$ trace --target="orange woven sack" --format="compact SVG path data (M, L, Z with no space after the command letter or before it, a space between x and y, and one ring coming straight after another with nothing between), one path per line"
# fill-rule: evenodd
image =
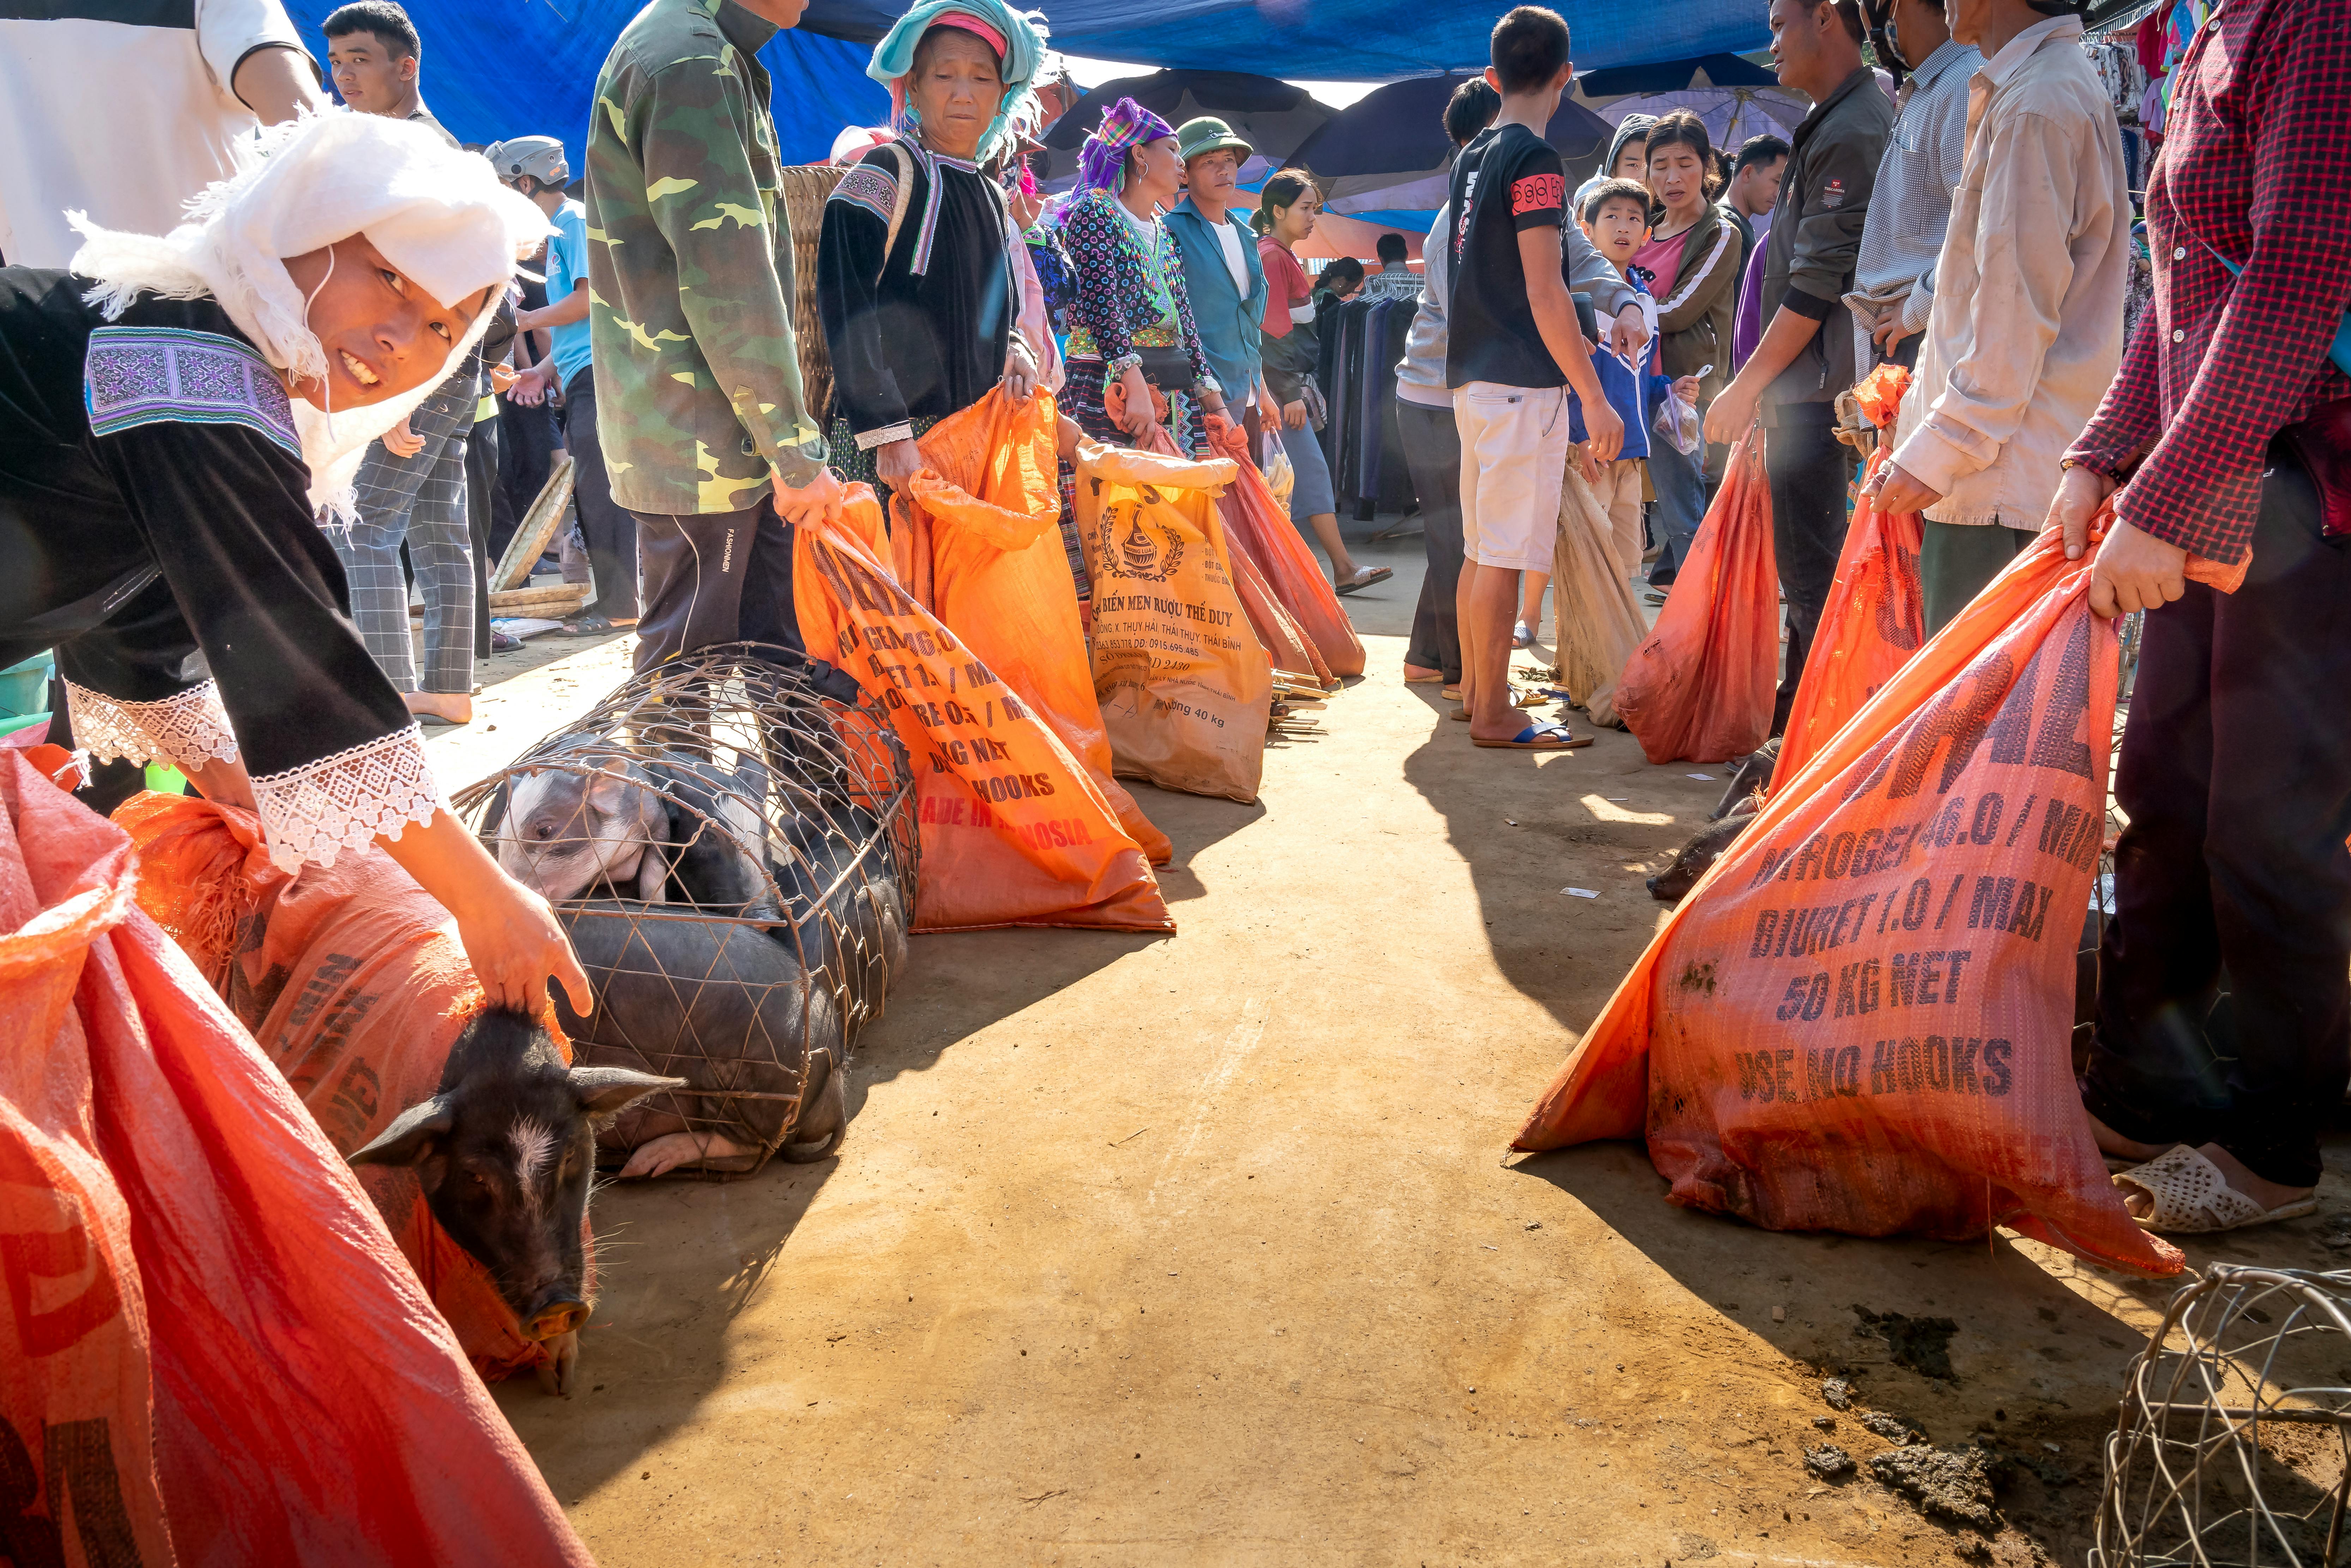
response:
M1644 1134L1675 1203L1737 1214L1765 1228L1968 1239L1999 1224L2118 1269L2168 1274L2182 1266L2179 1251L2136 1226L2106 1176L2072 1075L2075 945L2102 843L2117 669L2116 632L2086 607L2089 560L2067 564L2056 535L2043 535L1770 797L1761 812L1681 902L1572 1053L1514 1142L1523 1150ZM2225 579L2194 561L2199 580Z
M1081 440L1076 461L1076 511L1092 590L1092 671L1118 770L1176 789L1253 802L1258 795L1272 691L1270 665L1250 625L1228 570L1217 494L1235 477L1229 461L1196 462Z
M1212 415L1206 423L1211 451L1238 464L1238 477L1219 500L1230 549L1249 558L1288 612L1306 632L1328 669L1338 678L1363 674L1366 653L1332 585L1249 455L1246 429L1229 421Z
M0 1312L0 1541L15 1564L248 1564L590 1563L536 1470L399 1255L371 1202L284 1082L179 949L135 904L130 841L11 753L0 765L0 1265L16 1309Z
M892 559L899 581L1057 734L1114 809L1123 826L1155 865L1170 861L1173 847L1113 777L1113 753L1098 704L1060 527L1056 407L1049 392L1013 405L998 389L933 427L917 443L925 466L893 501Z
M1863 487L1785 727L1775 778L1790 778L1900 669L1925 642L1923 596L1919 563L1924 519L1918 512L1886 514L1877 510L1866 490L1888 457L1890 447L1882 444L1868 458Z
M1769 494L1759 433L1750 430L1731 450L1725 480L1709 507L1650 634L1625 666L1614 698L1615 708L1653 765L1680 759L1711 764L1755 751L1769 737L1778 681L1780 607Z
M188 797L145 793L126 801L114 815L138 849L140 906L179 942L275 1065L340 1155L365 1146L403 1112L436 1092L450 1049L484 1000L448 914L379 847L342 853L333 867L309 866L292 877L270 862L253 812ZM528 1338L484 1265L453 1240L430 1213L414 1169L376 1166L355 1173L399 1247L478 1374L493 1382L551 1363L547 1347Z
M1175 927L1143 850L1124 829L1110 800L1054 731L900 584L890 566L881 511L869 486L855 484L836 513L795 530L795 607L807 648L845 669L888 708L917 772L919 859L915 926L922 931L1033 925L1170 931Z

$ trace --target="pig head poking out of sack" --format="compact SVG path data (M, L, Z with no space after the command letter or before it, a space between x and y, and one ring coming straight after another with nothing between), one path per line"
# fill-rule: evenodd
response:
M554 1392L568 1388L594 1291L588 1205L593 1123L676 1081L614 1067L573 1067L568 1047L537 1019L487 1011L447 914L380 849L344 852L332 868L310 866L290 879L269 862L252 813L193 799L147 794L126 803L115 819L140 849L140 904L189 952L340 1153L359 1167L362 1186L477 1372L493 1380L529 1367Z

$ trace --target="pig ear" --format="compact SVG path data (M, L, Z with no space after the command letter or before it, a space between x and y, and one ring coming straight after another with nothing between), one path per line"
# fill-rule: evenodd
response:
M594 1118L613 1115L641 1097L657 1091L684 1089L688 1083L683 1079L660 1077L633 1070L616 1067L574 1067L569 1074L584 1113Z
M431 1156L438 1141L454 1129L455 1109L444 1096L435 1095L402 1113L380 1136L347 1157L347 1165L355 1167L371 1165L412 1168Z

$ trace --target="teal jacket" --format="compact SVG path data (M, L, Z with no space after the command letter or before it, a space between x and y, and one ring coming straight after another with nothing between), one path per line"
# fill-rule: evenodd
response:
M1209 222L1187 195L1164 220L1178 242L1185 272L1185 283L1206 359L1235 411L1242 405L1260 376L1260 342L1269 287L1258 256L1258 237L1240 210L1228 211L1226 222L1236 231L1249 283L1246 297L1235 287L1228 263Z

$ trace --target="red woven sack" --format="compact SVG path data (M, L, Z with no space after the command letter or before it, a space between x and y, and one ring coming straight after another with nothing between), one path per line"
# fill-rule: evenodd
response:
M1862 491L1788 719L1774 777L1789 780L1907 661L1925 642L1923 596L1919 568L1924 520L1919 513L1882 514L1872 503L1867 486L1888 458L1890 448L1882 444L1868 460Z
M374 1208L287 1085L175 945L134 904L130 841L11 753L0 758L0 1269L15 1310L0 1312L0 1533L14 1563L266 1564L590 1563L531 1463L397 1252Z
M1752 752L1769 737L1778 676L1780 613L1770 499L1759 435L1751 431L1732 448L1724 482L1709 507L1651 633L1624 667L1614 706L1653 765L1680 759L1711 764Z
M1792 777L1678 906L1579 1044L1515 1140L1525 1149L1644 1134L1676 1203L1733 1213L1767 1228L1968 1239L2000 1224L2110 1266L2154 1275L2178 1271L2179 1251L2137 1227L2108 1182L2070 1066L2075 948L2103 838L2117 666L2116 631L2086 606L2090 562L2066 563L2058 537L2043 535Z

